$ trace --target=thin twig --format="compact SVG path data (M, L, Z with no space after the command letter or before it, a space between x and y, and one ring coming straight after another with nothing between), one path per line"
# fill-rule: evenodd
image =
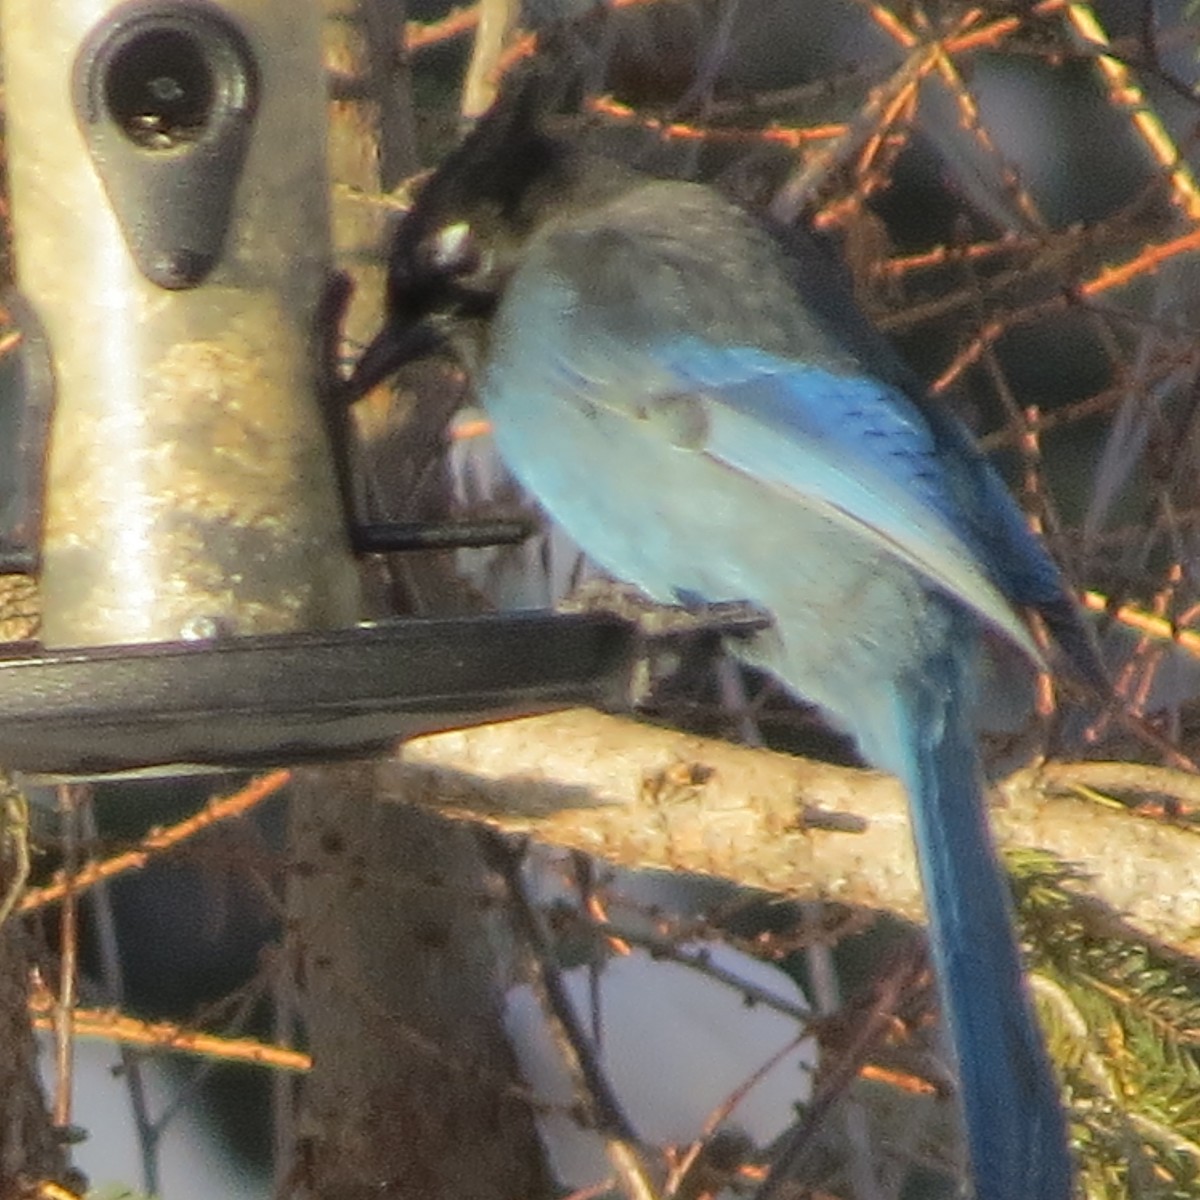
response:
M657 1190L650 1178L638 1137L610 1084L579 1021L555 961L551 941L541 915L529 899L521 871L524 850L501 836L487 831L480 838L487 858L506 884L516 929L530 950L534 967L534 982L562 1052L565 1066L573 1078L588 1120L605 1140L606 1153L629 1200L657 1200Z
M64 893L60 921L59 983L55 1016L55 1092L53 1110L54 1124L61 1129L67 1129L71 1124L73 1081L73 1042L72 1016L76 999L78 933L78 913L77 894L68 882ZM65 879L69 881L76 876L78 849L78 809L82 790L88 785L62 784L57 788L62 838Z

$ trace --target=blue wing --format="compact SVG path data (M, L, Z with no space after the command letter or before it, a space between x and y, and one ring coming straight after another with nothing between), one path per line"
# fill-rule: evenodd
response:
M786 359L752 346L713 346L691 335L638 340L606 334L601 322L581 313L579 297L572 289L529 272L515 279L501 315L485 393L505 456L530 487L606 569L630 579L627 537L595 538L576 527L597 525L596 496L572 471L572 458L621 480L640 470L647 481L667 484L678 455L703 458L712 469L696 495L720 487L722 470L739 474L776 495L758 507L763 520L776 511L819 516L851 538L906 566L1000 631L1035 660L1041 659L1026 629L964 535L932 434L918 410L902 394L880 382ZM702 588L654 580L652 571L633 572L632 579L663 600ZM643 534L650 505L641 497L633 519ZM787 529L775 530L781 556L787 552ZM608 529L616 536L627 524L609 514ZM767 597L747 594L723 598L763 600ZM544 412L539 397L554 398ZM699 462L691 475L705 478Z
M846 526L848 535L865 538L922 575L929 584L956 599L1040 662L1039 651L965 538L945 472L928 425L906 396L867 376L849 376L779 358L753 348L713 348L693 337L672 342L661 354L682 383L703 397L709 414L710 439L704 450L723 463L789 491L799 503L821 507Z

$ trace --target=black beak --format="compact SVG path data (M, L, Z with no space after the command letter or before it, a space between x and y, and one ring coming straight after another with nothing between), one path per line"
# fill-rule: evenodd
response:
M347 403L352 403L388 378L405 365L447 345L447 337L436 325L428 321L419 321L403 326L389 320L361 355L345 385L344 397Z

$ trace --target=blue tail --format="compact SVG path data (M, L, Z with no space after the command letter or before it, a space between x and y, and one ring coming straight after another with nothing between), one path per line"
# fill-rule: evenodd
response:
M971 665L961 648L949 645L898 683L894 702L897 767L908 789L943 1010L956 1053L977 1200L1070 1200L1072 1174L1059 1088L1034 1017L1013 932L1010 893L991 843L969 702Z

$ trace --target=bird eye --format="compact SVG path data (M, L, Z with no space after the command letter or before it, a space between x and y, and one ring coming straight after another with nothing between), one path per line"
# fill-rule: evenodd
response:
M456 276L474 273L481 266L481 256L470 225L466 222L457 222L441 228L427 239L423 247L424 256L427 266L436 273Z

